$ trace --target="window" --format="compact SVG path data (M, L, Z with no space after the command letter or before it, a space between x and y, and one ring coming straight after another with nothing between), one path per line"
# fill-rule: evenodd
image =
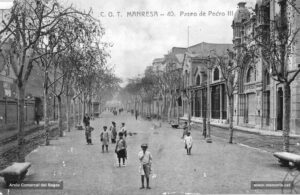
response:
M217 68L215 68L213 74L213 80L215 81L219 80L219 69Z
M202 82L207 82L207 74L205 73L203 73L202 78Z
M196 80L196 85L200 85L200 75L197 75Z
M211 115L213 119L219 119L220 117L220 87L218 84L217 86L213 86L212 88L211 97L212 95L211 100L211 113L212 111Z
M250 67L247 72L246 80L247 84L249 82L251 82L255 80L254 77L254 69L251 67Z
M270 75L266 69L265 74L265 84L266 86L270 85Z
M201 113L200 114L201 110L201 104L200 100L201 96L201 91L199 90L195 92L195 117L200 117Z
M268 126L270 125L270 91L265 91L263 94L263 117L265 121L265 125Z

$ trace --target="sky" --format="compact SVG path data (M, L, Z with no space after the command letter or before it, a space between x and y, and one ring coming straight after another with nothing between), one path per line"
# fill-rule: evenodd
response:
M128 78L135 77L142 74L147 66L152 64L153 59L162 57L170 51L172 47L185 47L197 44L202 42L217 43L232 43L232 30L231 26L234 13L238 7L237 4L242 0L60 0L67 4L71 4L81 10L93 9L93 15L101 21L102 25L105 29L105 35L102 41L113 43L113 47L109 49L111 57L108 61L109 65L114 67L116 75L124 81L123 86ZM131 17L126 14L134 12L148 11L160 15L152 17ZM256 0L245 0L247 6L254 6ZM0 5L6 2L12 0L0 0Z

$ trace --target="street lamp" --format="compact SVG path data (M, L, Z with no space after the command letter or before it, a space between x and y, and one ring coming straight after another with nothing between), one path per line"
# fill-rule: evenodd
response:
M206 122L206 142L208 143L212 143L210 128L210 117L211 111L210 113L211 105L211 94L210 89L211 73L212 67L210 54L208 57L203 59L207 64L206 69L207 67L207 92L206 103L207 101L206 110L206 116L204 121L203 122L203 123Z
M207 117L206 116L207 120L207 126L206 130L207 130L206 142L208 143L212 143L212 140L210 134L210 113L211 115L210 111L211 107L210 104L211 98L210 87L211 71L212 68L210 62L211 64L211 59L209 55L208 57L208 61L207 72L208 72L207 79L207 113L206 111Z

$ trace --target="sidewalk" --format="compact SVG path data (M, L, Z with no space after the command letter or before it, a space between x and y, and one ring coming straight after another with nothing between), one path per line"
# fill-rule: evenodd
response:
M280 138L282 135L282 131L276 131L264 130L253 128L246 127L235 125L234 124L233 128L238 131L242 131L251 133L255 133L261 135L279 136ZM210 122L211 126L219 127L224 129L228 129L229 128L229 124L219 123L214 122ZM191 119L192 122L198 125L202 125L202 121L200 120ZM292 134L290 134L290 137L296 138L300 138L300 135ZM189 120L185 117L181 117L180 120L186 121Z
M262 151L273 153L283 150L283 141L282 132L277 132L265 131L254 129L243 127L234 127L233 142L244 146L258 149ZM211 133L212 137L216 137L225 141L228 142L229 138L228 124L219 124L211 123ZM290 152L297 153L295 154L300 154L300 135L295 135L290 137ZM202 123L196 122L198 123L194 123L195 127L192 129L198 130L202 132ZM180 120L186 120L184 117Z

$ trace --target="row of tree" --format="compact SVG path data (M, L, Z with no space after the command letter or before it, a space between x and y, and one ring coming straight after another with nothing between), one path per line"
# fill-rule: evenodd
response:
M117 88L119 81L114 74L112 68L107 66L107 59L109 56L108 49L111 45L102 41L102 38L105 32L99 21L92 16L92 11L87 12L78 10L71 6L66 6L61 4L56 0L14 0L13 5L2 22L3 27L0 32L1 38L1 48L6 44L6 49L2 49L3 55L6 56L16 77L16 82L18 90L18 155L19 161L24 161L24 126L25 128L24 116L25 94L28 81L34 68L38 68L42 72L44 93L43 94L45 130L46 145L49 145L49 120L48 111L49 95L52 94L57 98L59 111L59 125L60 135L63 136L63 115L67 114L67 128L70 132L70 121L71 117L70 108L71 102L75 103L76 99L84 105L83 113L86 112L85 105L91 105L91 100L96 99L99 101L103 101L108 98L109 91ZM63 98L66 98L66 113L62 112Z
M249 34L245 33L245 41L235 45L234 50L228 50L222 54L212 51L208 56L203 58L205 68L210 75L209 70L216 66L221 70L223 82L225 86L229 107L228 112L229 130L230 132L229 143L233 142L233 129L234 102L233 104L234 95L239 93L239 88L241 88L244 71L247 66L255 66L261 59L262 70L267 70L275 82L282 85L284 89L284 117L283 140L283 151L289 151L290 124L291 108L291 85L300 72L300 67L296 65L289 65L295 61L291 59L298 55L296 48L298 41L300 29L296 22L300 14L296 0L279 0L280 12L275 18L270 20L269 16L265 16L264 21L266 22L263 28L257 28ZM136 101L138 97L143 101L151 103L154 97L163 96L164 108L162 114L170 118L170 111L172 106L178 106L178 101L176 101L180 96L188 99L189 123L190 119L192 96L189 89L189 86L185 86L186 79L183 72L183 66L178 67L171 55L167 55L165 59L165 64L167 68L162 72L153 71L153 68L147 68L143 78L137 78L130 80L128 85L124 88L121 94L122 99L126 101ZM166 104L166 96L171 100L168 107ZM210 106L205 110L209 112Z

